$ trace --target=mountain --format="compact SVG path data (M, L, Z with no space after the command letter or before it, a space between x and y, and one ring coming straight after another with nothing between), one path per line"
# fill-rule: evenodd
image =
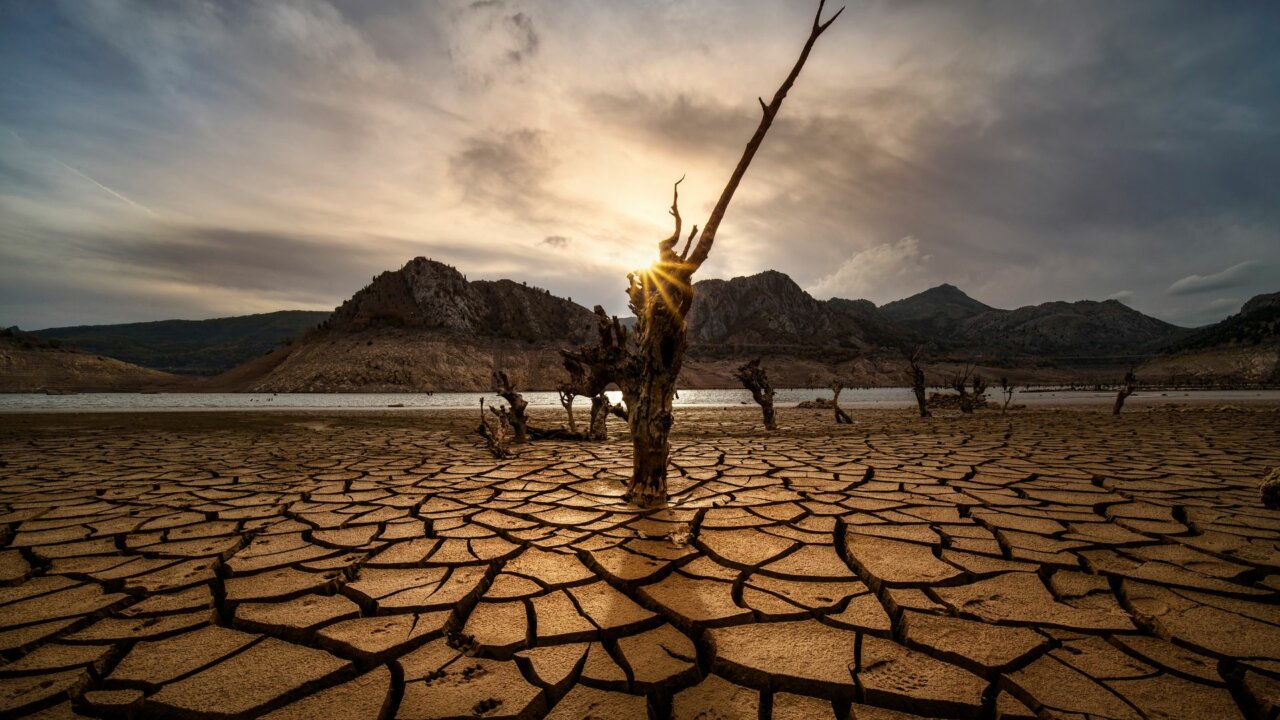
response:
M1280 292L1255 296L1243 305L1239 312L1219 322L1196 330L1173 345L1172 350L1180 350L1233 345L1256 345L1276 342L1280 337Z
M39 337L64 343L89 352L115 358L130 363L171 373L202 376L216 375L288 344L330 317L328 312L296 311L281 311L271 313L193 321L173 320L124 324L51 328L33 332Z
M1066 302L1056 301L1010 310L993 308L971 298L954 286L944 284L905 299L886 304L880 310L884 316L928 339L931 346L947 352L987 357L1036 357L1068 364L1114 359L1119 361L1152 353L1186 335L1189 331L1143 314L1115 300Z
M56 391L103 392L165 389L181 386L183 379L176 376L126 363L116 359L65 347L59 340L44 338L12 328L0 330L0 392L37 392Z
M596 321L592 311L544 290L511 281L469 281L452 266L419 257L397 270L383 273L337 308L329 319L289 347L212 380L211 387L242 390L305 392L437 390L488 390L492 370L505 369L522 388L551 389L564 378L558 349L587 342L595 336Z
M506 280L469 282L456 268L419 256L399 270L384 272L335 310L325 328L346 333L381 328L414 328L471 337L488 337L540 342L585 342L595 334L596 321L592 312L574 302L551 295L549 291Z
M688 336L695 354L708 355L722 350L737 353L764 352L774 353L814 348L842 348L854 351L873 350L885 345L901 344L908 337L878 316L874 304L864 300L816 300L786 275L776 271L767 271L755 275L727 280L713 279L696 282L694 299L688 316Z
M950 338L956 331L957 324L995 310L970 297L953 285L943 284L901 300L890 302L879 308L881 314L889 320L914 330L925 338Z
M1273 343L1280 303L1277 295L1255 297L1234 317L1194 331L1167 324L1114 301L1051 302L1009 310L990 307L948 284L878 307L866 300L815 299L784 274L770 270L752 276L698 281L688 320L690 347L680 381L683 387L737 387L732 371L745 359L762 355L776 386L823 386L835 375L853 383L901 384L903 349L924 343L935 374L974 359L987 365L987 374L1006 374L1017 382L1098 380L1148 358L1140 373L1152 378L1184 372L1157 364L1161 352ZM493 369L507 370L522 389L553 389L564 377L558 349L595 340L595 316L582 305L512 280L469 280L453 266L418 257L397 270L382 273L322 320L317 313L282 313L215 320L54 329L41 333L91 347L123 347L116 354L163 367L211 369L225 366L232 352L248 361L193 386L201 390L322 392L357 391L487 390ZM1235 350L1229 367L1254 367L1240 377L1265 377L1271 372L1265 353L1244 361ZM1216 360L1191 374L1209 377L1225 365Z
M1217 323L1194 330L1172 343L1165 354L1150 361L1139 369L1139 374L1181 381L1280 383L1280 292L1256 296L1244 304L1239 312Z

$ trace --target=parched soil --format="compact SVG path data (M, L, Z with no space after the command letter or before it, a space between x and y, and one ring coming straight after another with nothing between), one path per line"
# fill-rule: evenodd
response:
M854 412L854 425L835 426L828 414L781 408L778 432L765 434L755 408L679 411L670 507L643 511L620 502L630 449L621 424L606 443L540 442L518 448L511 460L493 460L473 433L475 413L195 413L2 416L0 438L0 716L360 718L813 718L996 717L1203 718L1276 717L1280 695L1280 513L1260 507L1257 482L1280 461L1280 414L1274 407L1237 411L1033 411L921 420L904 411Z

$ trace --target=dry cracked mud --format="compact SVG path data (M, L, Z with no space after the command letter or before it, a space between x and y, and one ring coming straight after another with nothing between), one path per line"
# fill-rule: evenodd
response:
M538 442L499 462L484 453L471 431L474 414L185 414L0 416L0 716L273 718L864 718L1276 718L1280 696L1280 513L1260 507L1256 483L1280 458L1280 413L1268 408L1246 412L1147 412L1045 411L922 420L894 410L858 414L853 426L834 426L826 414L783 409L778 432L764 434L752 409L680 411L670 506L645 512L620 502L630 447L619 426L606 444Z

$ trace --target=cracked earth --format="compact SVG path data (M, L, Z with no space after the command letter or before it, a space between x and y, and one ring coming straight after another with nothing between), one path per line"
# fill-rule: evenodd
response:
M1260 507L1256 483L1280 458L1280 412L1133 412L1114 418L1097 411L1044 411L921 420L895 410L855 414L854 426L834 426L827 414L782 408L776 434L759 431L757 411L703 409L678 413L670 507L644 512L620 502L630 448L618 425L607 444L534 442L502 462L485 455L471 431L475 414L187 414L0 417L0 714L6 717L431 718L881 718L928 717L1275 718L1280 694L1280 513Z

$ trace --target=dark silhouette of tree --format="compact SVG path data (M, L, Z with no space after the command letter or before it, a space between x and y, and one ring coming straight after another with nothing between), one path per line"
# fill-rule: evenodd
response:
M808 37L793 67L768 104L760 97L761 119L700 232L696 225L686 237L681 252L675 251L683 231L678 202L678 180L674 186L670 213L674 220L673 234L658 243L658 258L651 267L628 274L629 307L636 318L634 334L630 334L614 319L606 333L603 329L599 345L565 353L565 366L572 376L578 368L586 379L595 374L611 379L621 389L627 412L633 450L633 472L624 497L640 507L666 503L670 429L673 423L672 402L687 346L686 317L693 301L693 277L707 259L728 206L819 36L837 19L843 8L824 23L821 18L826 0L820 0ZM597 307L597 315L604 317L604 311Z
M755 402L761 406L764 426L768 430L776 430L776 422L773 404L774 391L768 379L765 369L760 365L761 359L757 358L738 367L735 374L745 388L750 391Z
M852 424L851 417L839 407L839 396L844 388L843 382L838 379L833 379L829 385L833 392L833 399L832 403L834 411L834 417L837 424Z
M1131 367L1126 373L1123 379L1115 400L1113 408L1113 415L1119 415L1126 399L1135 391L1138 381Z
M951 376L949 384L959 395L959 406L962 413L967 414L973 413L975 407L983 402L981 399L987 388L985 380L979 375L973 372L972 364L966 366L963 372L957 371ZM969 391L970 382L972 386L972 392Z
M908 354L909 372L911 386L917 402L919 413L922 418L930 417L930 412L927 405L925 374L920 364L923 356L923 345L915 347L913 351Z
M1004 399L1002 403L1001 410L1002 415L1006 414L1008 408L1015 390L1015 386L1009 383L1007 377L1001 376L1000 381L1001 391Z

